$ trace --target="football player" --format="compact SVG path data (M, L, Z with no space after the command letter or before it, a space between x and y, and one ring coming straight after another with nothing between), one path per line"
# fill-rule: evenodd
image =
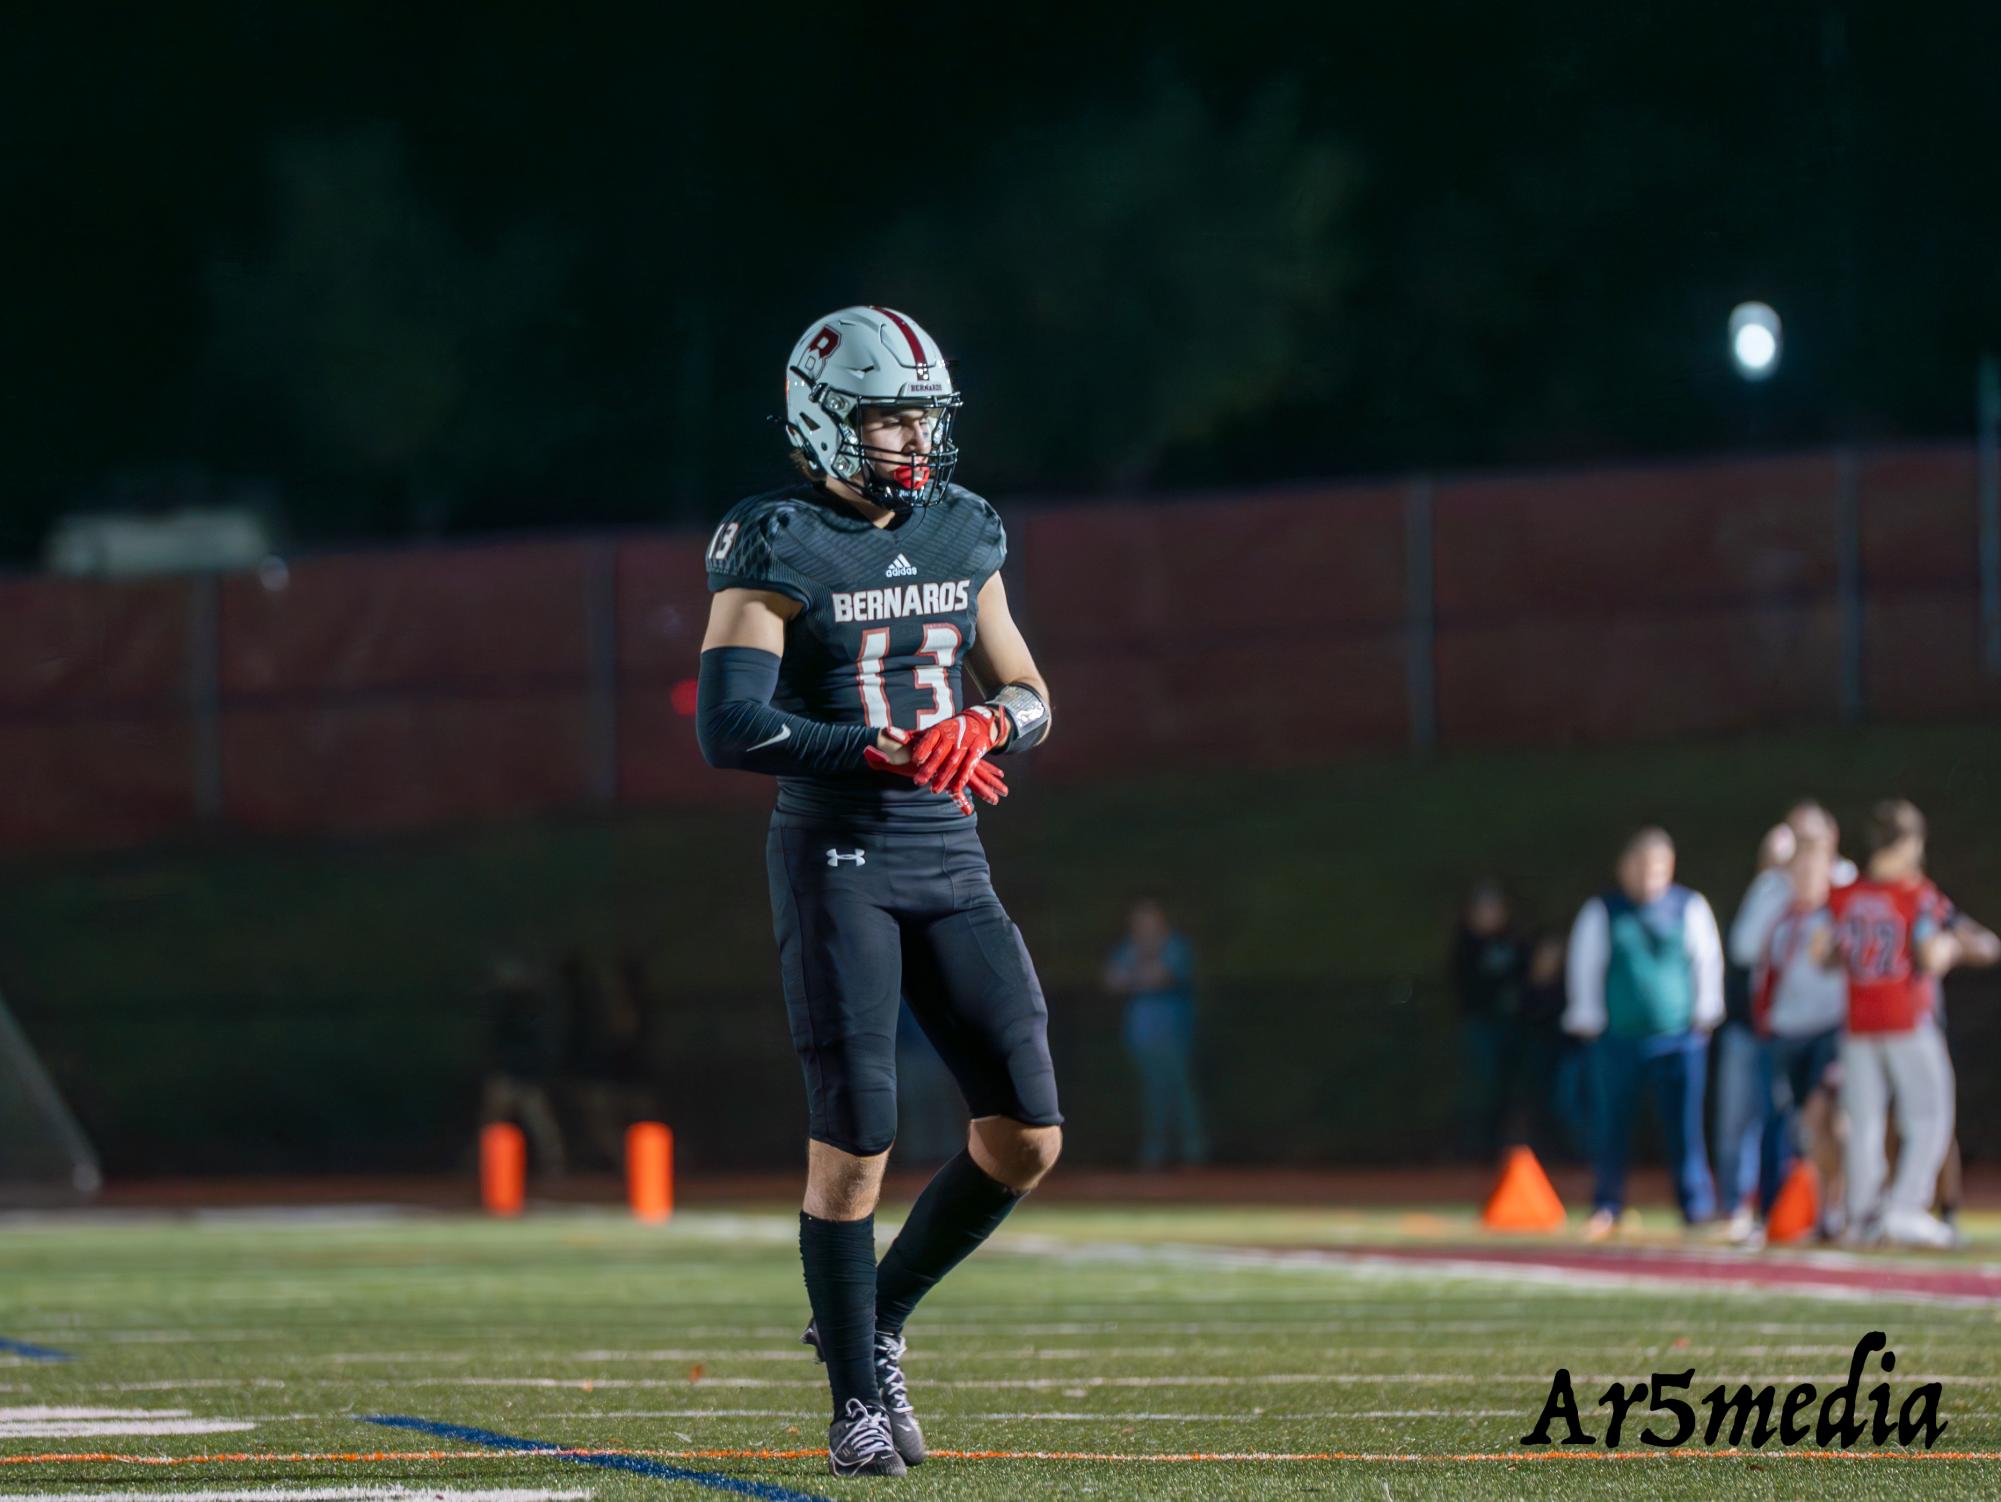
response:
M1833 890L1828 901L1835 929L1815 942L1815 951L1846 970L1849 996L1846 1032L1840 1047L1843 1104L1849 1117L1847 1172L1851 1231L1856 1239L1926 1247L1952 1247L1954 1230L1928 1211L1954 1135L1955 1082L1946 1047L1934 1020L1940 978L1953 968L2001 962L2001 939L1957 910L1924 873L1926 822L1918 809L1905 800L1877 804L1868 827L1870 853L1862 878ZM1895 1178L1885 1191L1887 1117L1893 1100L1901 1145Z
M804 1338L826 1364L834 1403L828 1456L835 1475L901 1475L926 1454L901 1369L904 1324L921 1297L987 1237L1056 1161L1061 1129L1041 987L1021 937L993 890L972 807L1007 795L1005 776L990 758L1026 752L1050 732L1050 693L1010 612L1000 572L1007 540L992 506L953 482L958 394L936 341L912 319L887 307L853 306L814 321L794 347L786 368L786 429L799 479L736 505L716 528L705 557L712 604L699 671L698 734L709 764L775 776L779 787L765 852L786 1007L807 1090L810 1143L799 1239L812 1318ZM901 995L956 1078L972 1117L967 1148L935 1174L878 1267L872 1218L896 1124L895 1037Z

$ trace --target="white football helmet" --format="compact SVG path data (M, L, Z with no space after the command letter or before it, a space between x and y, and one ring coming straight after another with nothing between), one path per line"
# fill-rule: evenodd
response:
M837 477L875 502L900 512L934 503L945 493L959 454L952 437L953 417L961 402L936 341L913 320L885 306L850 306L814 322L796 344L786 367L786 435L817 477ZM931 452L917 463L901 453L865 450L852 419L857 407L927 408L935 417ZM888 461L890 473L885 475L875 461Z

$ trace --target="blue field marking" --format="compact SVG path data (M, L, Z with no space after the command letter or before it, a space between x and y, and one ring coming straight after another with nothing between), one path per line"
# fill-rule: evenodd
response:
M670 1481L680 1481L772 1502L832 1502L828 1498L772 1484L686 1469L644 1457L612 1453L583 1451L476 1428L399 1415L362 1416L367 1422L505 1450L544 1453L553 1458L586 1466L623 1471Z
M11 1353L31 1360L55 1362L71 1361L77 1358L71 1353L0 1336L0 1353Z

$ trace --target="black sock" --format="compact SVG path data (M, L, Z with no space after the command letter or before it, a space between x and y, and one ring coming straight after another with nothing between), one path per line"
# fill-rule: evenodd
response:
M821 1220L802 1211L800 1217L800 1245L805 1281L832 1392L834 1417L843 1417L848 1400L856 1397L873 1406L881 1403L873 1366L875 1276L873 1215L857 1221Z
M879 1328L898 1333L922 1296L992 1234L1025 1194L991 1179L964 1150L937 1172L915 1203L903 1227L875 1273L875 1317Z

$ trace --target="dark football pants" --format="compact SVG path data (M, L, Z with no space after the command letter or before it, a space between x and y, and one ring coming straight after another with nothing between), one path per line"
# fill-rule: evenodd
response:
M907 998L918 1021L957 1081L973 1117L1002 1116L1031 1125L1060 1124L1042 992L1021 936L992 889L988 864L975 827L890 832L774 814L767 842L767 867L790 1029L807 1087L811 1138L863 1157L888 1150L897 1130L895 1039L900 997Z

